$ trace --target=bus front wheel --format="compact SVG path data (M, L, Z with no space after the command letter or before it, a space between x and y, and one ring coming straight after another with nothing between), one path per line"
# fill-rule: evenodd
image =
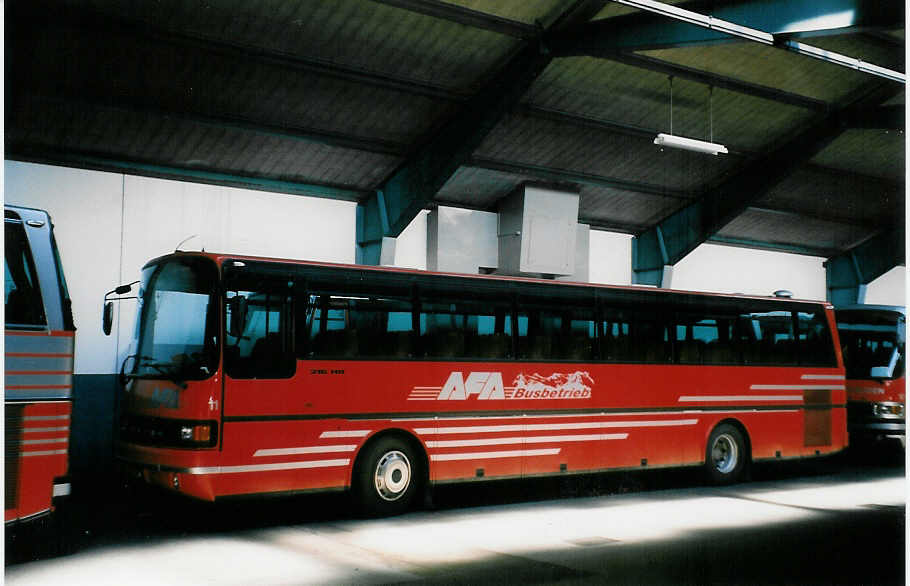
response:
M390 436L381 438L369 445L360 459L354 474L353 487L356 502L362 514L374 517L401 514L410 508L421 483L421 464L412 446L406 441L397 437Z
M707 443L705 462L705 468L709 482L716 484L728 484L736 482L742 478L746 465L748 457L746 446L742 433L737 427L729 424L721 424L713 430Z

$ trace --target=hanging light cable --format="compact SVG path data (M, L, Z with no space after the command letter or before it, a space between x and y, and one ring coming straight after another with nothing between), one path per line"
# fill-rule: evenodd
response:
M709 86L710 90L709 97L709 124L710 142L673 135L673 77L669 75L670 134L659 133L654 140L654 144L664 147L664 146L715 155L722 153L727 154L728 150L724 145L713 143L713 105L712 101L713 91L713 87Z

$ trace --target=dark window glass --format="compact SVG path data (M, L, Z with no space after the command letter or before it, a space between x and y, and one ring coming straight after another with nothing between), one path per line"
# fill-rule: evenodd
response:
M45 326L46 322L41 295L34 264L22 223L5 221L5 321L7 326Z
M898 378L904 375L904 364L905 318L894 312L863 310L861 311L837 311L836 317L839 336L848 379L872 379L872 368L880 369L884 367L891 370L892 378Z
M750 313L740 315L735 326L735 333L743 353L743 361L747 364L790 365L797 363L797 355L793 327L793 316L791 311L773 311L760 313Z
M530 360L563 360L588 361L596 358L597 346L593 301L587 305L582 300L553 298L546 300L529 297L520 299L520 307L517 313L518 331L518 358Z
M699 314L680 313L676 315L675 338L675 350L678 362L682 364L736 364L740 362L739 352L733 330L734 318L730 316L715 315L709 318Z
M307 333L307 356L311 358L405 358L413 356L413 305L410 292L406 287L378 286L372 289L362 282L348 286L342 285L329 286L311 285L309 291L305 329Z
M610 362L668 363L672 361L671 347L669 331L662 315L656 311L656 307L652 306L648 310L636 308L632 309L607 307L603 309L601 350L603 359Z
M292 341L293 282L286 279L259 279L252 275L245 274L228 280L226 295L226 306L225 365L227 374L234 378L287 378L294 375L296 364ZM237 329L241 334L235 337L230 332ZM243 318L243 324L238 327L234 322Z
M799 360L801 365L814 366L835 366L836 360L833 349L833 345L826 315L822 309L814 312L804 311L797 312L798 320L799 352Z
M512 357L512 318L511 305L506 296L468 290L458 292L452 291L427 292L421 291L419 322L419 343L418 357L429 358L503 359Z

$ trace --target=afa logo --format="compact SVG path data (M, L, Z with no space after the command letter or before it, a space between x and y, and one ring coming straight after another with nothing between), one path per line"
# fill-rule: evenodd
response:
M414 387L408 396L408 400L422 401L451 400L466 400L474 397L478 400L547 399L590 399L594 382L587 371L578 371L571 373L556 373L546 376L535 373L531 375L520 373L515 377L512 386L504 386L502 372L469 372L466 378L461 371L455 371L450 373L442 387Z
M497 372L471 372L465 381L461 372L457 371L451 373L438 395L436 400L463 400L472 395L477 395L479 399L505 399L504 385L501 373Z

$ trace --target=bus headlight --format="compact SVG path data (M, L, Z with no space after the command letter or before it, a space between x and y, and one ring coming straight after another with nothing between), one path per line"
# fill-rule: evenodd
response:
M903 403L891 402L873 403L873 413L875 417L890 418L903 418L905 414Z

